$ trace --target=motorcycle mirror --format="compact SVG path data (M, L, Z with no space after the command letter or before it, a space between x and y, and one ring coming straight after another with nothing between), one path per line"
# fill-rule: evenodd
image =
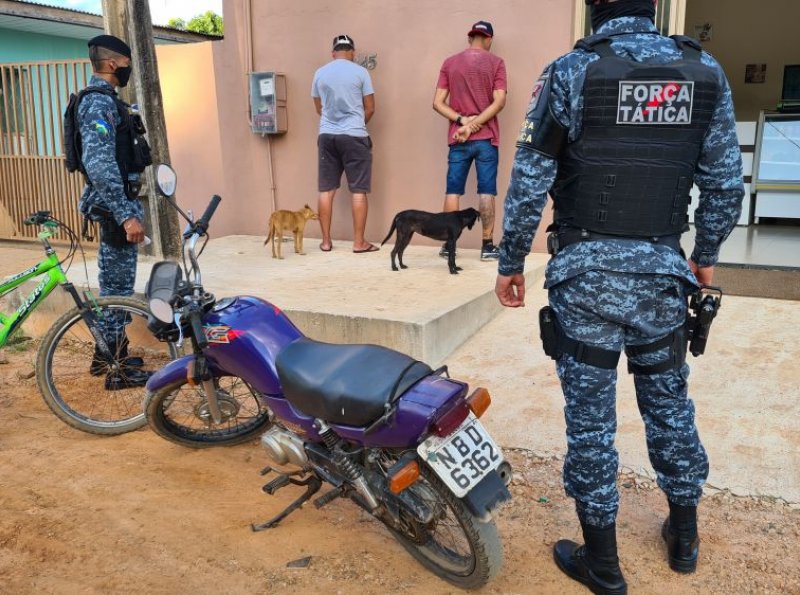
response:
M155 318L164 323L173 323L173 310L171 305L166 301L160 298L151 298L149 301L149 309Z
M163 195L167 197L171 197L175 194L177 182L177 175L173 169L167 164L158 164L156 171L156 180L158 188Z

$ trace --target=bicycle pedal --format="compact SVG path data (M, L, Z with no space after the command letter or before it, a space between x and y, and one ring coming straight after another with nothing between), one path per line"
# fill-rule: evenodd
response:
M320 509L334 500L342 496L345 490L344 485L338 487L331 490L315 500L313 505L318 509Z
M290 478L285 475L280 475L263 486L262 489L266 494L272 495L280 489L290 484Z

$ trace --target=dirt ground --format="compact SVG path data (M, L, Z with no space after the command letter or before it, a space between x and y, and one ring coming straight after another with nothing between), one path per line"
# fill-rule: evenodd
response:
M163 441L147 429L112 438L95 437L67 427L52 414L40 398L32 373L36 346L31 341L14 344L0 353L0 593L353 593L380 594L392 591L425 594L458 592L420 567L382 527L347 501L339 500L318 511L311 505L295 513L276 529L254 534L248 526L272 516L298 494L289 487L268 498L260 489L264 481L257 472L268 462L257 442L236 447L196 451ZM622 475L619 533L622 565L632 593L800 593L800 511L775 500L733 497L723 492L708 496L701 509L701 563L696 575L682 576L669 571L658 531L667 506L661 494L648 479ZM560 461L538 459L530 453L515 450L505 453L515 467L514 500L496 515L505 551L505 567L484 593L586 593L560 574L551 560L551 546L557 538L579 536L572 505L560 486ZM287 563L311 556L306 568L288 568Z

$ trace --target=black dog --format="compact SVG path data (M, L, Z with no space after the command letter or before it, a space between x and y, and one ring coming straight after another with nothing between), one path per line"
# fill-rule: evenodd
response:
M448 254L448 266L451 274L457 274L461 268L456 266L455 260L456 242L465 227L471 230L480 214L474 207L459 211L438 213L432 213L416 210L408 210L400 212L395 216L388 234L381 244L385 244L396 230L397 234L396 242L391 254L392 270L397 271L395 263L395 256L397 256L400 268L409 268L404 265L402 259L403 253L415 232L435 240L445 241Z

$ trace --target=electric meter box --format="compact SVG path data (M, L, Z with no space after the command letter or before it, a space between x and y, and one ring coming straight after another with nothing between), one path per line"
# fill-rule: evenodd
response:
M281 134L287 132L287 112L286 99L287 95L285 74L273 72L259 72L249 74L250 86L251 125L252 132L262 134Z

